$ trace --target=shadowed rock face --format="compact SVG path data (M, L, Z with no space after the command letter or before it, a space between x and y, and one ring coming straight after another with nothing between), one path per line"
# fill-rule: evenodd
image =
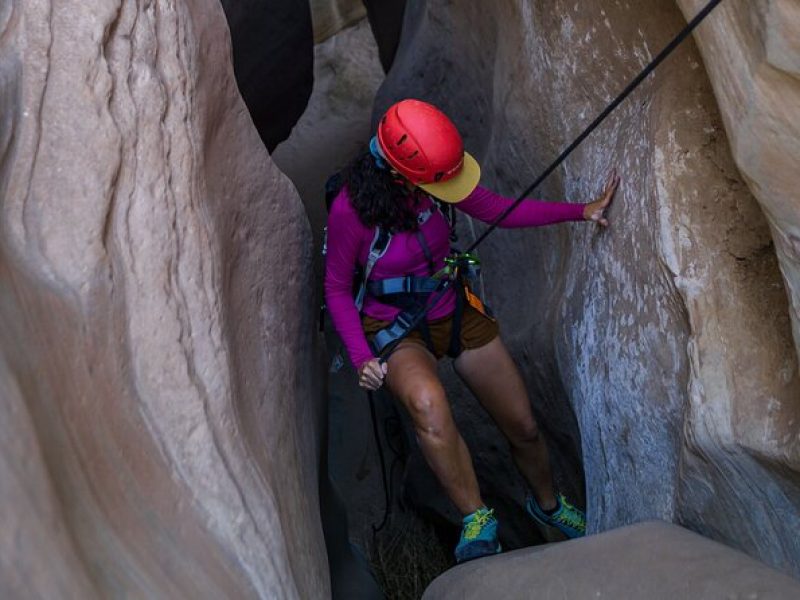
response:
M790 273L792 204L784 191L780 212L767 206L767 221L746 185L765 197L777 186L790 190L800 137L792 120L796 63L791 2L731 3L698 33L714 84L722 104L723 122L699 54L692 42L685 45L534 195L583 202L596 198L607 170L616 165L624 180L611 212L612 230L600 233L585 223L521 232L498 232L481 247L489 302L499 314L503 335L523 370L540 420L552 440L563 488L580 494L580 455L584 466L590 530L597 531L648 518L675 519L796 573L800 506L797 402L799 385L786 296L772 243L775 238L784 274ZM653 0L624 7L614 2L548 2L454 3L416 0L409 3L404 33L394 66L379 95L375 116L400 97L418 97L434 102L450 114L465 135L467 148L482 159L485 184L511 196L521 191L685 23L676 5ZM503 445L484 416L453 379L447 385L489 496L519 497L518 478L506 467L507 457L491 449ZM725 128L732 134L734 154L746 156L743 180L731 156ZM753 61L763 47L775 63L771 71ZM462 224L462 238L471 239L469 224ZM741 33L721 41L728 27Z
M402 33L406 0L364 0L369 21L378 46L379 56L384 72L388 72L392 66Z
M354 26L344 28L315 46L315 77L314 88L306 111L293 130L289 139L278 146L271 157L277 166L293 180L304 203L315 239L315 271L322 273L322 234L327 216L324 199L326 178L342 168L349 157L362 151L362 145L369 136L371 106L383 76L375 41L361 7L362 20ZM381 594L368 575L368 565L354 556L353 545L372 538L371 520L364 519L364 507L382 511L383 496L374 446L363 447L370 442L369 411L363 401L363 393L351 384L343 394L337 387L337 381L353 382L352 373L328 380L323 459L333 485L322 498L323 523L331 568L331 584L334 598L368 600ZM314 25L325 25L327 31L335 30L334 14L348 14L347 3L314 2ZM327 377L329 358L320 367L320 377ZM316 296L319 306L322 293L320 276Z
M313 85L313 35L309 0L220 0L226 14L231 31L234 67L239 88L265 145L270 152L282 141L288 137L293 127L305 110Z
M236 89L229 60L231 50L221 7L214 1L143 3L102 0L64 3L33 0L0 4L0 189L2 220L0 255L0 530L0 597L213 597L318 598L329 594L316 499L317 413L312 404L308 254L311 241L307 220L291 184L271 164Z
M313 76L313 43L319 43L367 15L379 48L380 59L385 71L390 68L400 39L405 5L405 0L382 0L378 2L355 0L277 0L221 0L229 23L233 45L233 60L239 88L265 145L271 153L281 141L286 140L306 108L312 90Z

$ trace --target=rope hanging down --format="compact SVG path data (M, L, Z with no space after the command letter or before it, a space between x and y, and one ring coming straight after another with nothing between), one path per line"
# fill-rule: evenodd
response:
M384 492L385 500L384 512L382 520L378 526L372 525L372 529L373 535L377 534L386 525L391 508L391 502L387 470L377 422L374 393L368 390L367 394L370 407L371 419L374 438L379 455L379 463L381 470L382 481Z
M595 119L536 179L529 187L524 190L511 206L502 213L463 254L470 254L489 236L508 215L516 209L554 170L558 168L571 153L635 90L705 19L722 0L710 0L705 6L641 72L626 87ZM452 284L452 279L447 278L442 280L440 288L431 297L429 301L413 318L406 334L415 328L439 302ZM405 338L403 334L382 350L379 358L383 359Z

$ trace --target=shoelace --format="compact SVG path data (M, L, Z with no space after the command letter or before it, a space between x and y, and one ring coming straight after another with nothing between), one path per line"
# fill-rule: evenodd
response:
M585 523L580 514L562 495L558 498L562 508L557 514L553 516L553 519L566 524L574 528L581 530L585 529Z
M494 509L483 510L479 509L474 515L473 520L466 524L464 535L465 539L470 540L475 539L480 533L482 529L493 517Z

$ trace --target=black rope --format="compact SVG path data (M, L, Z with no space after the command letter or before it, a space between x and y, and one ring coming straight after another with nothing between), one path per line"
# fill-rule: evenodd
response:
M384 454L380 438L375 407L375 399L372 391L368 391L367 395L370 407L373 432L378 450L385 498L385 506L383 518L381 522L377 527L374 524L372 527L373 535L377 534L385 525L388 519L391 507L391 500L387 478Z
M468 248L467 253L474 251L477 246L496 229L501 222L535 189L599 126L675 49L679 46L722 0L711 0L658 55L643 70L569 146L560 155L517 199L507 210L503 212L477 240Z

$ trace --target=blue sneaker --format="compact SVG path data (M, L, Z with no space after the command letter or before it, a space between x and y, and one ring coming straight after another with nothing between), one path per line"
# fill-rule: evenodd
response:
M455 550L456 562L460 563L488 555L496 554L502 551L497 536L498 523L494 515L494 510L483 507L473 513L464 517L460 540Z
M557 494L558 508L554 513L548 515L541 509L533 496L529 497L526 503L527 512L539 523L543 525L557 528L570 539L585 536L586 524L585 514L579 509L569 503L561 493Z

